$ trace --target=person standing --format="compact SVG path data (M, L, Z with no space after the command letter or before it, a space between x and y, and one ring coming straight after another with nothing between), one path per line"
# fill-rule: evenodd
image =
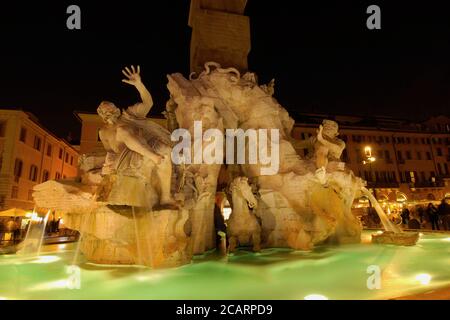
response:
M20 217L16 217L15 222L15 229L13 233L13 238L14 236L13 243L14 244L21 241L21 219Z
M402 223L403 225L407 225L409 221L410 217L410 212L408 208L406 206L402 211L401 215L402 219Z
M440 230L439 225L439 217L437 208L431 203L429 203L427 209L427 214L432 225L432 230Z
M424 217L424 210L422 206L418 206L417 209L418 216L421 224L423 223Z

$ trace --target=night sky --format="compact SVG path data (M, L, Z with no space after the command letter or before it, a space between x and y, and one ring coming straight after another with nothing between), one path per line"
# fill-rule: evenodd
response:
M356 1L316 1L312 4L289 0L248 0L246 15L251 17L252 50L249 57L249 68L258 74L261 83L276 79L276 97L295 119L297 113L308 112L342 114L381 115L420 120L432 114L450 114L450 13L441 2L424 1L413 3L409 1L372 2ZM35 113L43 124L60 136L79 135L80 126L73 114L74 110L94 111L101 100L110 100L123 107L136 102L139 97L133 88L122 83L121 67L132 64L141 64L143 80L151 92L156 102L151 114L160 114L168 97L166 86L166 74L176 72L189 73L189 47L191 30L188 26L189 0L93 2L74 1L39 1L3 4L0 8L0 108L20 108ZM371 31L366 28L366 7L371 4L378 4L382 11L382 30ZM75 31L66 29L66 7L71 4L79 4L82 12L82 29Z

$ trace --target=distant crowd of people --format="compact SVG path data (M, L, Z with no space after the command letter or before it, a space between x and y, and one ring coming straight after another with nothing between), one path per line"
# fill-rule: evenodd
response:
M450 204L448 203L449 199L445 197L437 207L432 202L425 206L419 205L407 207L406 205L401 212L393 212L390 216L391 221L397 225L401 224L404 229L420 229L443 230L450 230ZM381 227L381 221L374 208L370 207L367 215L363 219L363 223L368 227Z
M401 213L402 224L410 229L418 229L423 228L435 230L450 230L450 205L445 197L437 207L432 203L430 203L425 207L419 205L414 208L414 210L411 210L407 207L404 208Z
M10 218L0 220L0 245L13 245L23 240L27 231L30 226L30 220L24 227L22 224L22 217L8 217ZM46 225L45 234L49 234L58 233L59 229L60 219L48 221Z

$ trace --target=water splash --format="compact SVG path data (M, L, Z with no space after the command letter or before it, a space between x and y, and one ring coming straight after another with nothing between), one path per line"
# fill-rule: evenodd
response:
M136 207L132 206L132 212L134 223L135 235L136 239L136 243L138 259L138 264L141 265L143 264L141 247L140 244L138 229L138 225L135 213L135 208Z
M43 219L37 216L36 208L34 208L32 214L26 234L25 238L20 246L21 248L18 252L18 254L25 255L32 255L39 256L41 251L45 236L46 227L50 213L50 209L47 213Z
M362 186L361 190L364 195L367 196L372 205L376 211L386 231L391 231L395 233L401 233L401 231L396 225L391 222L382 208L378 202L372 194L367 188L363 187Z
M48 220L50 214L50 210L49 210L46 215L43 221L43 226L42 233L41 233L38 245L37 252L37 256L39 256L41 251L42 246L44 241L46 228Z
M86 228L88 227L91 220L93 208L87 215L87 216L80 224L80 228L79 233L80 233L75 251L74 257L72 262L72 266L76 266L78 261L78 257L81 249L81 245L84 235L85 237Z

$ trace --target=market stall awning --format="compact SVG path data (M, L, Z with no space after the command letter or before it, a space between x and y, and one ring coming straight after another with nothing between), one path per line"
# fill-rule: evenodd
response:
M29 211L17 208L14 208L10 209L3 211L0 212L0 217L26 217L27 213L29 214Z

